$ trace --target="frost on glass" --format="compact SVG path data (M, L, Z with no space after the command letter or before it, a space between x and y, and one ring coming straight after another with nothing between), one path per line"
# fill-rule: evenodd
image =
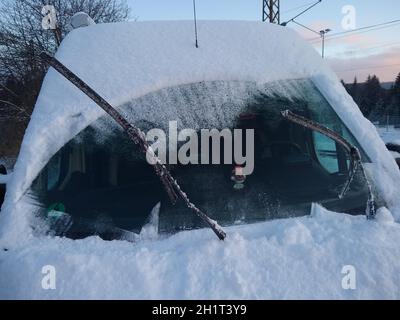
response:
M284 119L280 112L287 109L318 122L336 131L358 146L355 139L310 80L288 80L265 84L258 84L254 82L226 81L201 82L157 91L121 105L119 109L129 121L145 132L154 128L162 129L168 134L168 121L177 121L179 130L189 128L198 131L202 129L246 128L255 130L255 170L245 181L244 188L238 189L232 179L233 164L209 165L172 165L168 166L174 176L193 202L223 226L305 215L310 213L311 202L319 202L330 209L342 212L363 213L366 201L366 190L361 178L356 177L349 192L344 199L338 200L338 191L347 178L348 155L332 141ZM152 230L160 234L204 227L201 221L180 202L173 207L152 168L127 136L108 116L104 116L85 129L57 153L34 182L31 192L41 205L40 215L47 221L53 233L74 238L80 238L95 234L105 239L119 239L138 240L140 234L146 234L150 221L154 221ZM151 214L158 205L157 219L151 219ZM361 150L363 161L369 160ZM63 230L63 220L68 222Z

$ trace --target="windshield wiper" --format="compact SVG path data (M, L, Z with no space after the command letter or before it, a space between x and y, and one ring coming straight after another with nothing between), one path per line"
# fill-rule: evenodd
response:
M173 204L175 204L178 198L180 196L190 210L191 210L198 216L213 230L220 240L224 240L226 238L226 234L216 221L213 220L206 214L196 207L182 190L177 182L172 176L168 169L161 162L156 156L154 152L148 144L141 130L130 123L112 106L94 90L75 74L55 58L44 52L40 56L42 60L56 70L91 99L117 122L125 131L133 142L137 145L143 153L148 154L155 160L155 164L152 164L156 174L160 179Z
M368 190L368 198L366 212L367 219L373 219L375 216L375 201L371 185L365 171L358 148L352 144L345 138L334 131L320 124L309 119L294 113L289 110L281 111L282 116L286 119L290 121L306 128L320 133L332 139L344 148L348 153L350 157L350 165L348 178L341 191L338 196L340 199L344 197L350 186L359 168L365 180Z

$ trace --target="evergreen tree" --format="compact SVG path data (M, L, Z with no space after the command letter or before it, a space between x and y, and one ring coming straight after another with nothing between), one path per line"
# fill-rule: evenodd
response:
M390 114L394 116L400 117L400 73L399 73L391 90L391 96L389 108L390 110Z
M377 76L373 74L373 76L369 75L364 85L363 90L362 99L360 104L360 108L364 116L368 117L371 113L376 107L379 101L382 97L382 88L379 80Z
M350 93L357 105L360 105L361 98L360 95L360 84L358 84L358 82L357 77L355 77L350 89Z
M396 78L395 82L392 89L392 95L399 97L400 97L400 72Z
M352 85L351 86L350 93L354 99L357 95L358 91L358 86L357 77L355 77Z

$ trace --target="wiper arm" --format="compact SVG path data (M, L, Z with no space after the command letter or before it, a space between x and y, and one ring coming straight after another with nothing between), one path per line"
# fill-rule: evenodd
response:
M220 240L224 240L226 238L226 234L216 221L212 220L210 217L195 206L181 189L179 185L168 170L155 155L153 151L145 139L141 130L130 123L112 106L94 90L75 74L55 58L44 52L39 55L43 61L52 67L84 93L117 122L125 131L134 144L138 145L141 151L146 154L149 153L156 162L152 165L157 175L160 179L174 205L179 195L190 210L191 210L198 216L213 230Z
M306 128L320 133L330 138L342 146L347 151L350 156L350 162L349 175L347 180L338 196L340 199L343 198L349 189L351 184L359 168L365 180L368 190L368 197L366 213L367 219L373 219L375 216L375 201L371 185L365 171L358 148L352 144L345 138L334 131L320 124L309 119L294 113L289 110L281 111L282 116L286 119L290 121Z

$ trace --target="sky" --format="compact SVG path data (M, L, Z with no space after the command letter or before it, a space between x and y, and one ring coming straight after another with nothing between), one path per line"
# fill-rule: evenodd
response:
M346 31L343 26L342 22L353 16L351 28L359 28L388 22L400 19L400 0L322 0L322 2L306 13L296 19L297 22L316 31L328 28L332 30L327 35L325 46L325 55L328 62L340 77L347 82L352 82L356 75L360 83L365 80L369 74L376 74L382 82L393 81L400 70L400 21L389 25L377 27L373 30L367 29L335 36L334 34ZM262 0L196 0L198 19L207 20L245 20L260 21L262 16ZM133 15L138 21L153 20L187 20L193 18L192 0L128 0ZM289 20L316 1L310 0L281 0L281 22ZM320 52L322 42L320 36L292 22L286 26L294 29ZM342 12L345 6L352 6L354 10L354 16Z

